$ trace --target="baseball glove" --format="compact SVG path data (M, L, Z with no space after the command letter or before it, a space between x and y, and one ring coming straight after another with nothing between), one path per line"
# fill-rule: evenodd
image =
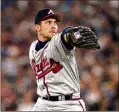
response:
M100 49L100 47L98 43L98 40L96 36L92 30L90 28L82 26L77 26L79 27L68 27L65 29L64 30L62 33L62 34L67 41L70 45L75 46L79 48L92 49Z

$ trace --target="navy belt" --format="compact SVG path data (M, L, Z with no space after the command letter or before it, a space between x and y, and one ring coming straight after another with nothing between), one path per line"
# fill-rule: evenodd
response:
M46 100L53 101L59 101L72 100L72 94L68 95L63 95L55 96L43 97L42 98Z

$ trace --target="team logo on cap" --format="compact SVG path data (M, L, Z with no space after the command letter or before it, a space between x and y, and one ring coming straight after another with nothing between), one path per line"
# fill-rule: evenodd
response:
M47 13L49 14L53 14L55 13L51 10Z

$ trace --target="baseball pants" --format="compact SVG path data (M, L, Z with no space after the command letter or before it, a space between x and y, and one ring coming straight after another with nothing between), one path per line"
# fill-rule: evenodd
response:
M83 100L82 99L78 100L73 100L59 101L53 101L45 100L39 97L36 103L32 109L31 111L58 111L56 110L61 111L86 111L85 104Z

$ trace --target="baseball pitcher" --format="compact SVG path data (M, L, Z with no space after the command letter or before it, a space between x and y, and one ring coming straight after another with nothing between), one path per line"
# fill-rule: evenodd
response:
M56 14L50 9L45 9L38 11L38 12L35 17L35 28L37 32L38 38L37 40L32 43L30 47L29 54L30 62L35 74L37 83L37 93L39 97L37 101L32 110L33 111L53 111L57 110L62 111L86 111L85 104L83 100L82 100L80 96L79 75L75 58L75 47L79 48L90 49L95 49L95 50L100 48L97 37L95 35L91 30L90 28L82 26L75 27L71 26L64 29L61 33L57 33L58 29L58 24L61 20L61 19L60 15Z

